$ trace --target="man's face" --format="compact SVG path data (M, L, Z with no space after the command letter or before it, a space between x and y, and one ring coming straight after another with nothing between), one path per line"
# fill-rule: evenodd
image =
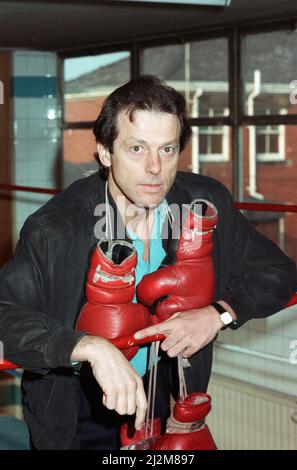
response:
M177 115L151 111L136 110L133 115L133 121L129 121L129 115L125 112L119 113L117 125L119 132L113 146L113 154L107 153L103 163L111 167L109 178L110 190L114 198L123 194L127 200L140 207L147 207L151 205L158 205L166 195L172 185L176 175L179 156L179 147L180 125Z

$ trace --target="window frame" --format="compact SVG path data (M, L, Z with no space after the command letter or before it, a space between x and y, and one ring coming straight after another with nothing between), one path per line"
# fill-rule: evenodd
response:
M60 51L59 55L61 62L66 58L88 56L86 55L122 51L130 51L130 58L131 78L137 77L140 73L140 61L143 48L189 42L209 39L228 38L228 55L229 105L230 115L222 118L214 117L200 117L190 118L190 124L195 127L223 125L227 126L231 132L232 176L232 194L239 202L243 200L244 177L243 172L243 131L246 126L265 126L269 124L284 126L297 125L297 112L284 115L247 115L244 109L244 86L243 75L244 43L246 36L259 33L281 31L296 32L296 17L291 16L277 19L272 18L246 21L236 25L226 25L189 31L181 31L169 33L160 33L152 37L135 37L130 40L120 44L111 42L103 45L95 45L91 47L78 49L71 51ZM65 123L62 113L62 128L91 128L94 122L70 123ZM63 81L63 72L59 78ZM61 83L61 91L64 84ZM293 91L289 88L289 93Z
M276 135L278 136L278 146L279 152L266 152L262 153L256 152L258 162L282 162L286 160L286 156L285 153L286 149L285 144L285 126L283 125L279 125L278 128L278 132L279 133L275 134L272 133L268 135ZM257 139L258 133L258 129L256 127L256 134L255 138ZM266 128L267 130L267 127L272 127L271 125L267 125ZM256 141L256 149L257 147L257 140ZM265 132L264 135L267 135Z
M205 162L210 163L229 162L229 130L230 130L228 126L223 125L221 133L222 139L222 153L211 153L213 154L207 153L208 154L199 153L198 156L200 162L205 163ZM215 112L214 108L209 108L209 113L210 117L214 116ZM224 108L223 112L223 116L228 116L229 112L229 108ZM210 129L210 127L216 127L214 126L204 126L208 128L209 133L215 129ZM198 140L200 135L199 129L202 127L198 127ZM213 135L217 135L215 132ZM205 135L209 135L208 133ZM215 126L218 127L220 126Z
M279 124L277 128L278 133L276 134L271 133L270 135L278 135L278 146L279 152L257 152L257 139L259 127L260 126L256 127L255 137L256 141L255 143L256 153L257 162L263 163L268 162L284 162L286 159L286 132L285 125ZM288 112L286 108L281 108L279 114L284 115ZM271 114L271 110L267 109L265 114L270 115ZM273 127L269 124L265 126L264 132L268 127ZM266 132L263 133L266 135Z

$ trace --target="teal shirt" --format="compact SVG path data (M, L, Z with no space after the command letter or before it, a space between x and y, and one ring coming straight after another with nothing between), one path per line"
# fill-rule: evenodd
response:
M162 245L161 232L163 223L167 213L167 203L164 199L154 211L154 219L149 244L149 258L147 262L143 260L144 245L143 242L136 234L129 230L127 232L137 252L138 258L137 266L135 271L136 287L144 275L154 272L158 269L166 253L165 252ZM148 359L150 345L142 345L139 349L136 355L132 358L130 362L139 375L142 376L148 371ZM136 294L132 302L136 302Z
M138 260L135 272L136 284L135 282L136 287L143 277L145 275L155 271L158 269L166 253L163 248L162 243L161 234L162 226L166 216L168 206L165 198L154 211L154 218L149 245L149 261L144 261L143 259L144 245L142 240L135 234L131 231L127 229L127 232L137 252ZM144 375L148 369L148 363L149 357L148 357L150 346L145 345L140 347L137 353L130 362L134 369L138 372L140 376ZM136 293L132 302L137 303ZM73 367L79 363L77 362L72 362Z

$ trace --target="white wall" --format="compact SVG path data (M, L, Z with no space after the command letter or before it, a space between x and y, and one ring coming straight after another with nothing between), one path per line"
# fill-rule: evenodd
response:
M220 333L218 340L222 342L247 348L251 350L258 351L283 357L286 362L279 362L268 359L263 359L232 351L226 351L219 348L215 348L213 371L222 375L247 382L290 395L297 396L297 365L291 360L293 351L297 349L292 342L297 340L297 306L293 306L265 319L259 319L248 322L236 331L226 330ZM295 363L297 356L295 353Z

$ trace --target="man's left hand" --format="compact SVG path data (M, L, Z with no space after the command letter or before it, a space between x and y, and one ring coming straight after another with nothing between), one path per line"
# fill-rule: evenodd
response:
M167 352L168 356L174 357L181 353L184 358L188 358L208 344L216 335L223 325L221 321L218 312L211 306L190 310L182 312L178 312L171 316L171 318L159 324L146 328L135 333L134 336L138 340L156 334L165 334L166 338L161 345L161 349Z

